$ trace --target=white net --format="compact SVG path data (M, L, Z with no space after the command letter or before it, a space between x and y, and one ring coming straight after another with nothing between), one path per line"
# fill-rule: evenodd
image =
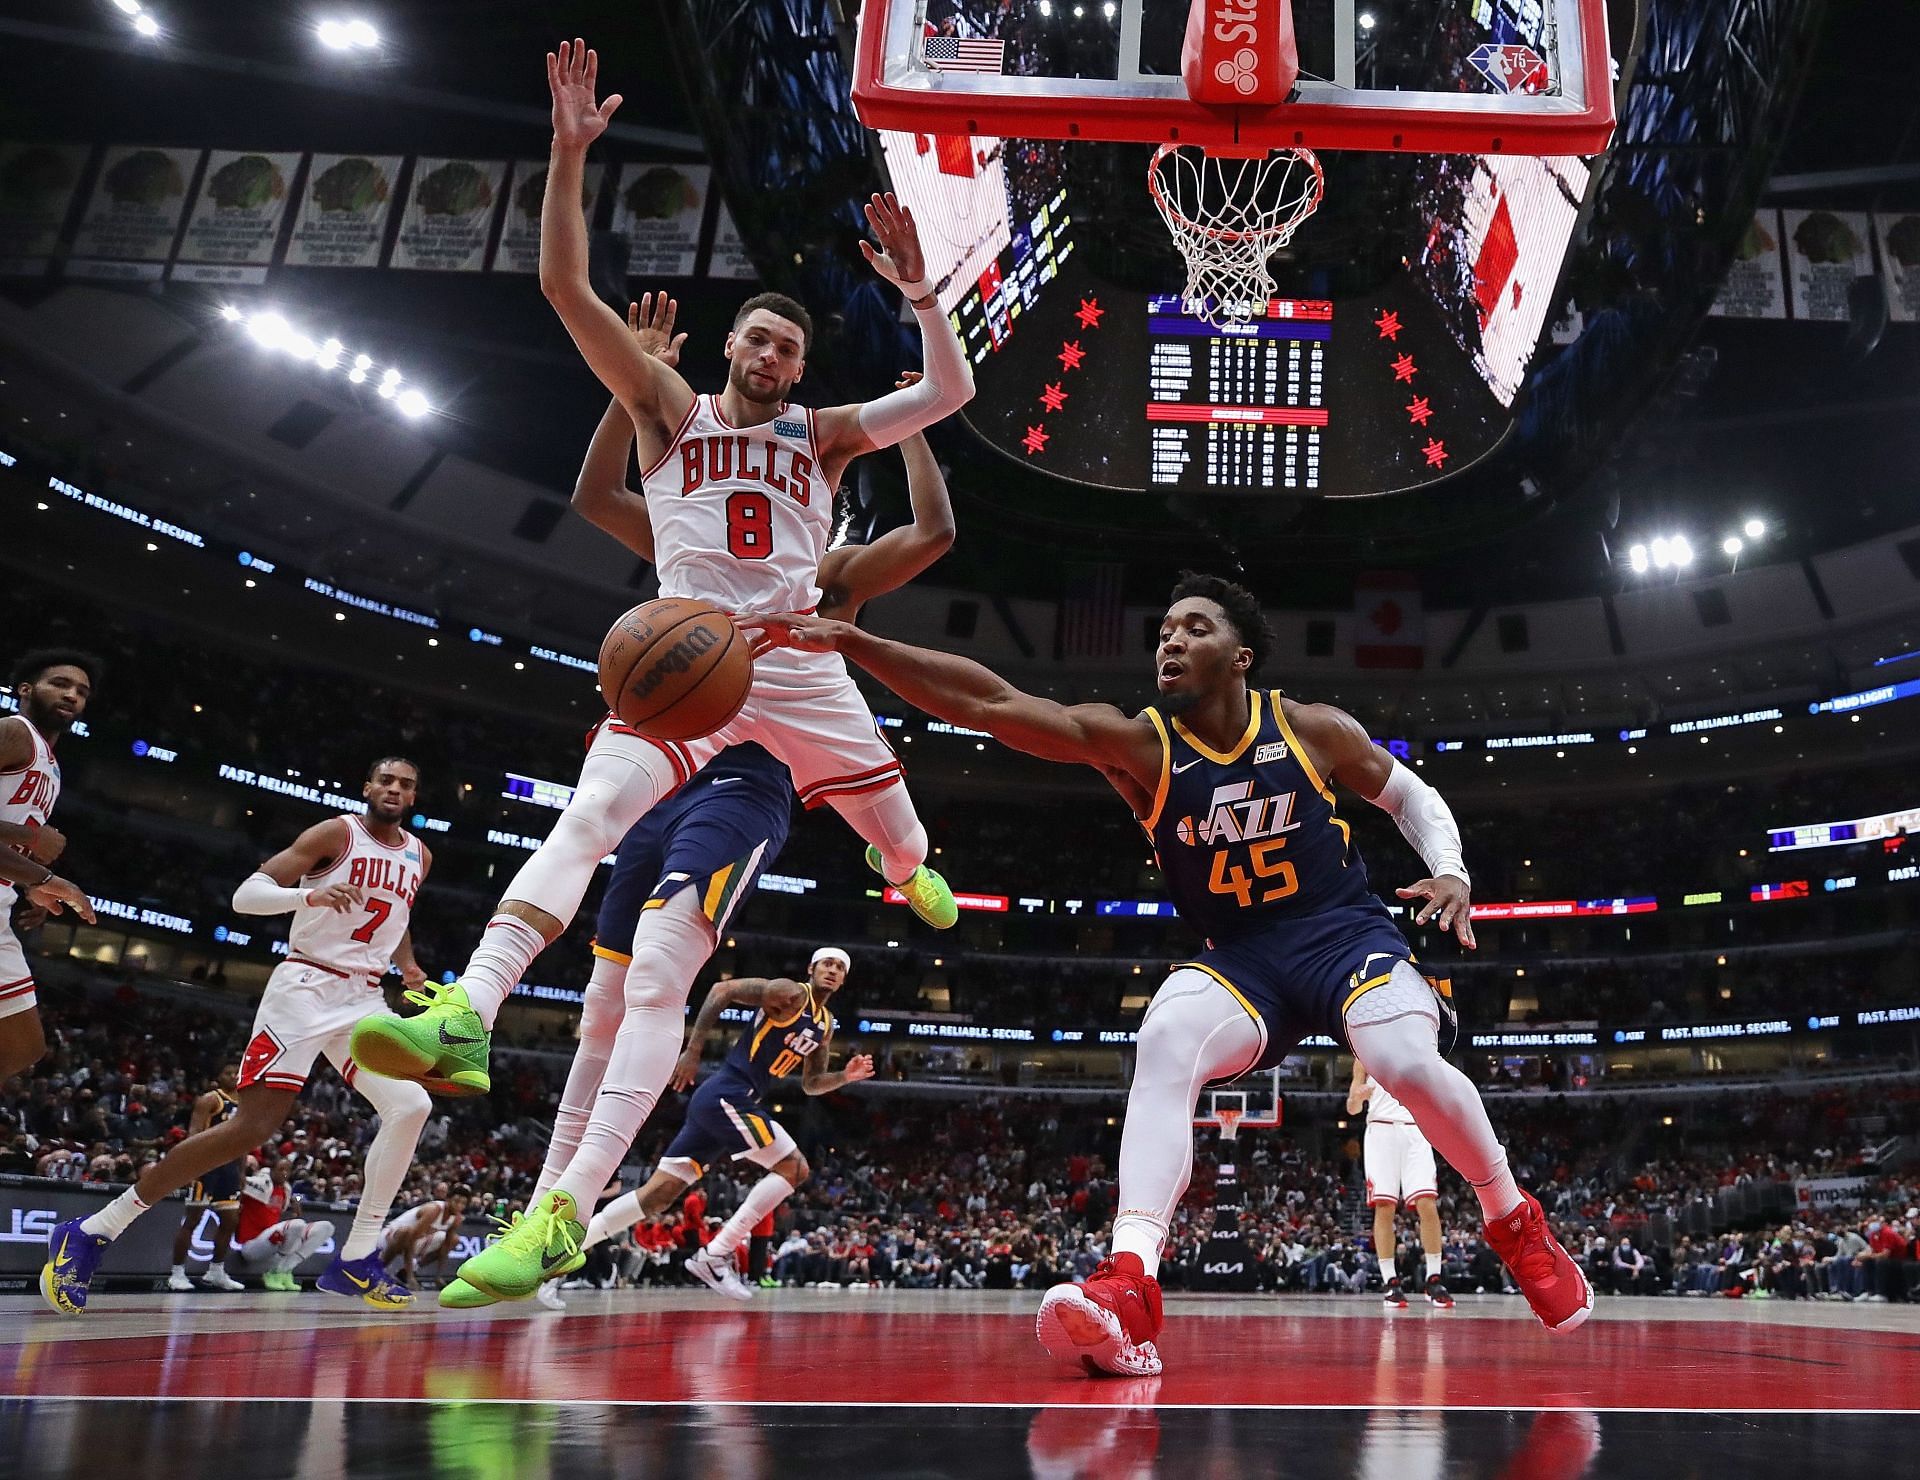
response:
M1262 312L1274 289L1269 262L1320 204L1325 186L1318 157L1305 148L1277 149L1260 158L1236 158L1211 155L1194 146L1162 145L1153 155L1147 176L1150 194L1188 268L1184 295L1198 314L1215 322L1244 321Z

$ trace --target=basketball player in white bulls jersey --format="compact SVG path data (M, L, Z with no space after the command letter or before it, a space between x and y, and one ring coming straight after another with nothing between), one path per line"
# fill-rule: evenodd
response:
M433 860L423 844L399 824L414 806L420 776L414 763L391 756L373 763L363 788L368 814L336 816L310 827L239 886L231 904L239 913L270 916L293 912L289 955L269 977L242 1062L233 1117L181 1142L113 1202L91 1216L57 1225L40 1286L49 1303L67 1315L82 1313L91 1276L109 1243L153 1204L215 1168L251 1152L280 1128L319 1056L325 1054L378 1113L378 1129L365 1157L362 1193L348 1238L318 1282L322 1290L357 1297L380 1309L404 1309L414 1297L388 1275L376 1252L377 1241L430 1112L431 1097L420 1085L357 1072L348 1047L353 1024L383 1003L381 983L390 962L398 964L409 989L425 981L409 941L410 911Z
M15 668L12 691L19 712L0 716L0 1085L37 1062L47 1047L37 1009L36 987L11 920L16 901L23 893L27 902L20 915L19 929L32 930L51 913L71 908L90 924L96 919L85 894L50 868L65 848L65 837L47 823L60 792L61 772L53 750L60 736L83 714L91 694L96 659L68 650L44 650L26 655Z
M1397 1268L1396 1212L1402 1204L1417 1211L1424 1257L1425 1293L1430 1303L1440 1309L1453 1309L1454 1301L1445 1286L1441 1268L1442 1230L1437 1207L1437 1169L1434 1151L1405 1106L1370 1077L1361 1061L1356 1057L1346 1107L1349 1117L1367 1111L1363 1156L1368 1198L1373 1210L1374 1247L1385 1289L1385 1305L1403 1310L1408 1304Z
M703 599L736 613L816 608L822 600L817 571L831 531L833 494L851 457L898 442L963 406L974 390L964 350L935 299L911 215L890 198L873 197L866 216L881 245L862 244L870 264L908 296L923 330L924 379L871 402L817 410L788 405L787 395L804 373L812 325L804 307L781 295L763 294L744 304L724 345L729 371L724 393L697 396L677 372L640 346L619 314L598 299L589 282L587 228L578 204L585 154L621 100L596 104L597 57L576 40L547 59L555 127L542 222L541 284L590 366L635 423L663 595ZM837 655L782 651L756 666L751 694L737 717L715 735L689 743L651 741L610 719L597 731L575 795L545 842L515 876L466 969L419 1018L376 1018L356 1036L356 1054L382 1072L480 1090L487 1085L484 1048L444 1053L438 1044L490 1033L499 1008L534 959L573 919L596 864L656 802L729 744L755 740L785 764L804 803L833 805L869 843L867 859L925 921L946 929L958 917L951 893L926 863L928 838L904 789L899 762L879 735L871 712ZM677 1055L678 1023L672 1035L656 1034L636 1082L662 1087ZM708 948L699 911L681 906L676 954L696 963Z

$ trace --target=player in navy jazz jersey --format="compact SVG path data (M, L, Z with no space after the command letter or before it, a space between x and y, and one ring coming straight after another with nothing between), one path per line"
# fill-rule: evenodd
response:
M1253 684L1272 638L1253 593L1219 578L1186 574L1176 586L1159 637L1156 703L1132 718L1110 705L1064 706L1017 691L994 673L966 659L885 641L845 624L798 616L746 620L759 649L782 645L837 650L932 716L982 731L1030 755L1099 767L1143 824L1180 915L1207 937L1207 948L1164 980L1141 1024L1122 1144L1112 1257L1085 1286L1058 1286L1044 1299L1038 1329L1048 1349L1096 1371L1148 1376L1162 1369L1154 1341L1162 1322L1157 1268L1170 1217L1190 1178L1192 1111L1202 1087L1278 1061L1307 1033L1327 1033L1346 1043L1479 1194L1489 1236L1544 1324L1564 1332L1590 1314L1592 1290L1552 1234L1536 1201L1518 1189L1472 1083L1439 1055L1438 1031L1451 1012L1375 895L1333 800L1336 781L1391 814L1430 872L1398 895L1422 901L1415 916L1474 944L1458 829L1443 800L1338 708L1301 704Z
M849 957L837 947L823 947L813 954L804 986L786 979L716 982L703 1004L673 1075L673 1087L684 1090L697 1077L703 1045L727 1007L755 1007L755 1015L730 1047L719 1070L695 1090L684 1124L647 1183L637 1192L614 1200L593 1218L584 1246L591 1246L639 1220L665 1212L719 1157L750 1162L767 1170L713 1239L684 1263L688 1272L718 1291L740 1300L752 1298L735 1267L734 1250L809 1176L809 1165L789 1134L769 1112L765 1101L775 1081L799 1071L806 1095L826 1094L873 1076L871 1056L854 1055L842 1071L827 1070L834 1021L827 1004L848 976Z

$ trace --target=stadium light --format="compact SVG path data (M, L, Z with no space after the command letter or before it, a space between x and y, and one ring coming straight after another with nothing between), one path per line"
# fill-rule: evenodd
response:
M1102 12L1104 17L1111 21L1116 17L1117 11L1117 7L1113 0L1105 0L1102 6Z
M132 25L136 32L144 38L151 39L158 37L160 33L160 26L153 16L143 10L133 16Z
M232 305L223 305L218 312L223 320L242 324L251 338L262 348L283 351L299 362L308 363L323 371L332 371L348 364L349 356L345 344L335 335L319 340L290 323L281 313L273 309L260 309L249 314ZM402 390L403 373L395 367L381 369L377 391L383 399L394 401L401 412L414 420L425 416L435 410L423 392L412 387ZM371 356L361 352L351 356L346 378L354 386L365 384L375 365Z
M1730 536L1723 541L1722 546L1723 552L1730 557L1737 557L1742 551L1744 547L1743 541L1738 536Z
M342 19L330 18L317 23L316 34L322 45L333 51L342 52L358 50L364 51L376 49L380 42L379 32L363 18Z
M1764 521L1757 517L1750 517L1744 522L1743 531L1747 538L1756 540L1764 537L1767 531L1767 527Z
M1643 544L1634 544L1629 551L1629 562L1633 571L1637 573L1645 573L1649 567L1649 558L1647 546Z
M137 15L143 8L140 0L112 0L117 8L129 15Z
M1668 540L1664 537L1656 537L1651 543L1651 552L1653 563L1656 569L1667 569L1674 562Z
M1371 12L1361 12L1357 18L1358 26L1364 31L1371 31L1376 26L1376 20Z
M291 331L287 321L279 314L270 310L255 313L247 322L249 334L262 346L268 348L279 348L285 343Z
M411 418L417 419L426 415L431 408L423 393L415 388L410 388L397 396L397 405L404 414Z
M1044 18L1049 18L1052 14L1052 6L1049 0L1039 0L1039 13Z
M1669 550L1675 565L1681 568L1690 566L1694 558L1694 552L1689 541L1683 536L1674 536L1669 543Z

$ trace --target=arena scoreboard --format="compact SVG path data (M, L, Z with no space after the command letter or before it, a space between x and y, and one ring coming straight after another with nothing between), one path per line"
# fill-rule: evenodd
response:
M1320 491L1324 434L1329 422L1327 356L1335 306L1328 300L1274 299L1245 322L1214 324L1176 295L1147 299L1148 373L1145 413L1149 437L1149 484L1160 487L1230 491L1281 489L1313 494Z

